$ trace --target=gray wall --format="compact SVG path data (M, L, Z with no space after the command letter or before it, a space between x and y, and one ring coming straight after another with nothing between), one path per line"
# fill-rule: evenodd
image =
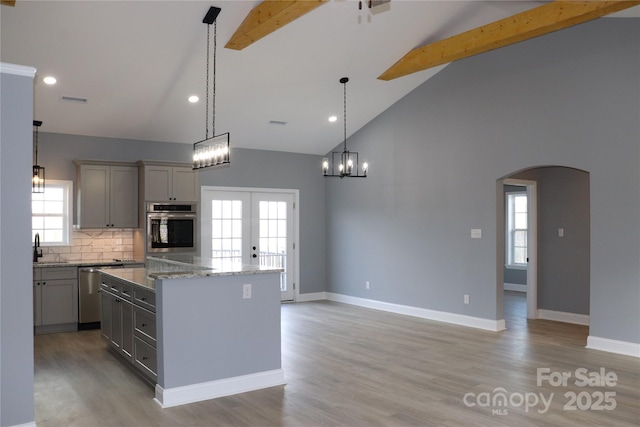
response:
M33 297L31 251L31 220L25 213L30 212L31 190L33 95L33 72L31 77L6 74L4 68L0 78L0 186L0 413L0 426L22 425L34 421L33 325Z
M325 252L324 179L320 172L320 156L257 150L251 150L232 148L231 157L232 166L215 169L207 169L199 171L200 182L201 186L221 186L299 189L300 199L297 204L300 210L299 239L300 279L299 288L301 293L321 292L325 290ZM137 141L46 133L46 121L40 134L39 159L46 168L47 177L51 179L75 180L75 168L71 160L81 158L120 161L135 161L143 159L190 162L192 145L186 144Z
M328 289L332 292L490 319L502 319L502 302L497 293L497 281L502 279L502 267L498 265L497 219L496 180L530 167L553 165L577 168L590 173L590 261L590 335L640 344L640 238L640 155L639 151L640 83L640 22L636 19L601 19L451 64L360 130L350 140L350 147L370 159L370 177L365 180L338 180L327 183L327 243ZM470 239L471 228L482 228L483 239ZM471 305L463 305L463 294L471 295ZM371 290L365 291L364 280L371 280Z
M589 266L590 255L589 176L586 172L568 168L549 167L540 169L538 184L539 197L538 248L538 308L571 313L589 314L590 271ZM564 228L564 237L560 238L557 233L559 228Z

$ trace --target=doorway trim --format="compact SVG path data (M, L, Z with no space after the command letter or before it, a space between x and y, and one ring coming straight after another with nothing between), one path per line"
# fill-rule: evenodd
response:
M538 291L537 277L537 182L532 180L505 178L502 185L518 185L526 187L527 199L527 254L528 258L527 269L527 319L537 319L539 316L537 300L537 289ZM502 259L502 265L505 266L505 256L503 250ZM504 292L504 283L500 287ZM503 197L503 206L504 204L504 195Z
M200 200L204 200L204 196L205 192L210 191L245 192L250 193L254 192L269 193L284 193L293 194L293 243L294 247L293 254L295 267L293 274L293 282L294 286L293 293L293 301L286 302L298 302L300 285L299 241L299 195L300 189L294 189L269 188L249 187L210 186L201 186L200 193ZM200 215L200 222L199 226L202 231L202 215Z

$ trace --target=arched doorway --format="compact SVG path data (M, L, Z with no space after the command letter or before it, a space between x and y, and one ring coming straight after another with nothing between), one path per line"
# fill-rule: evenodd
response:
M526 319L544 319L584 325L589 325L590 265L590 198L589 175L587 171L561 166L539 166L518 171L498 179L499 188L507 184L522 185L529 197L527 246L529 262L526 266L526 285L524 289L527 301ZM498 196L497 258L498 268L497 299L499 312L505 313L504 283L508 268L513 266L509 259L510 243L509 239L508 216L509 199L504 190Z

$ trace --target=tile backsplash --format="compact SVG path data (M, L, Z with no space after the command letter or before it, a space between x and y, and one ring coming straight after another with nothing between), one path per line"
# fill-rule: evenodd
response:
M39 262L51 261L72 261L95 260L129 259L133 258L133 229L115 229L90 229L74 230L73 235L72 246L56 246L42 247L43 256Z

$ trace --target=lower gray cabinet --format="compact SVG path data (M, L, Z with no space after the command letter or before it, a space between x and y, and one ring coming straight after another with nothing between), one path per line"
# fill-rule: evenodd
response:
M102 276L101 291L102 314L101 325L101 334L110 346L121 356L136 367L142 374L153 382L157 381L156 337L156 318L155 313L138 304L137 300L149 307L148 301L155 303L155 294L109 277ZM135 295L141 295L141 290L145 300L133 297Z
M76 267L43 267L33 269L34 305L34 324L36 333L56 332L77 330L78 312L78 284Z
M155 382L157 379L157 353L156 348L146 343L136 336L134 339L135 351L135 366L149 378Z
M101 287L101 335L107 342L111 342L112 332L112 319L111 304L113 296L109 293L105 291L105 287L104 282Z

